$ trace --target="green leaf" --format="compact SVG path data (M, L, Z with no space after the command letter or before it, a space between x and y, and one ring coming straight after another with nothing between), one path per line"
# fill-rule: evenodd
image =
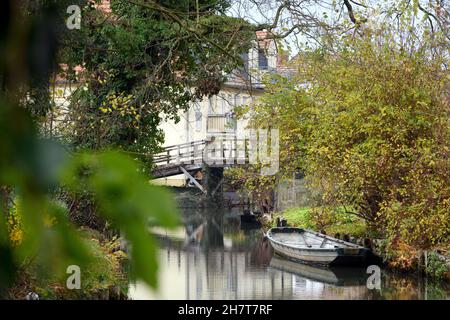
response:
M132 159L118 152L111 151L98 154L85 153L75 156L71 163L61 172L62 179L70 189L77 190L81 189L79 183L93 194L98 204L100 213L122 231L131 248L131 261L133 277L142 279L152 286L156 286L157 254L157 248L147 229L150 223L166 227L175 227L178 223L178 217L176 208L168 192L161 187L151 185L149 178L139 171L139 165Z

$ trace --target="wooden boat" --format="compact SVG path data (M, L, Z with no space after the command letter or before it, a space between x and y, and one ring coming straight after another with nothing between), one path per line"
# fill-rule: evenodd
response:
M334 238L309 230L298 228L282 227L284 228L273 228L268 231L267 236L274 250L277 254L287 258L305 263L329 266L339 265L348 266L360 265L364 263L370 250L361 246L348 242Z

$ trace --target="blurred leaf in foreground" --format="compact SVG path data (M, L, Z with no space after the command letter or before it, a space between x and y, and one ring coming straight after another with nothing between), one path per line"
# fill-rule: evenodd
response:
M86 191L93 192L95 198L98 202L100 213L117 228L121 230L124 236L130 245L131 254L132 276L136 278L140 278L152 286L156 286L157 258L157 248L148 231L148 226L150 221L164 227L173 227L177 225L176 209L169 195L161 187L153 186L139 171L139 166L131 159L124 155L117 152L110 151L98 154L90 153L79 154L72 158L68 165L62 172L62 180L66 187L74 191Z

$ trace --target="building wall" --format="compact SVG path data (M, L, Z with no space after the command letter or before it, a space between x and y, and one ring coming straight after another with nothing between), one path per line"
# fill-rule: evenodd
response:
M224 86L217 96L205 97L201 100L190 104L190 109L179 113L180 120L177 124L173 120L165 121L159 126L164 132L165 138L164 147L202 140L207 140L214 136L231 135L229 136L243 137L248 122L244 119L237 121L234 113L236 106L246 105L250 105L256 102L262 91L249 92L245 89ZM170 177L154 180L158 184L177 186L184 185L186 179L183 174Z

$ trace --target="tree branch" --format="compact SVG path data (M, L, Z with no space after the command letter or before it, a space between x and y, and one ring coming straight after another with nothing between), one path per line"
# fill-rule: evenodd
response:
M343 0L348 12L350 20L355 24L358 25L367 21L368 20L364 18L360 20L356 19L356 18L354 14L353 8L349 0Z
M174 12L167 8L153 1L148 1L144 2L132 0L127 0L129 3L143 7L151 9L156 10L167 17L172 20L185 30L193 34L198 38L208 43L238 63L238 58L235 56L229 53L227 49L222 47L201 34L196 30L190 27L178 16Z
M434 31L434 29L432 21L430 18L431 17L436 21L440 28L443 32L447 39L450 39L450 37L448 34L448 28L446 31L445 27L442 26L441 22L438 18L438 17L421 6L419 2L418 4L418 9L428 15L428 20L430 24L433 33Z

